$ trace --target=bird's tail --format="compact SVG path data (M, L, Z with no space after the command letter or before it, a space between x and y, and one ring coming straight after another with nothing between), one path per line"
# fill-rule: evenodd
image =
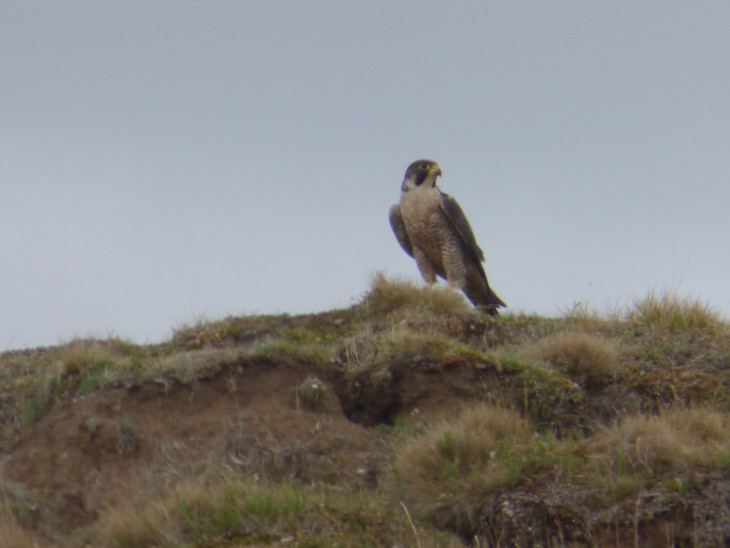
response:
M491 288L487 281L486 276L483 272L479 275L467 276L465 286L463 292L475 307L492 316L497 316L499 308L507 306Z

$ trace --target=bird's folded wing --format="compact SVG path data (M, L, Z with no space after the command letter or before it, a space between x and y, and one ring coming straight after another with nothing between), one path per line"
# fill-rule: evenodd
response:
M466 251L474 259L479 262L483 262L485 260L483 252L477 243L471 227L466 217L458 203L455 199L446 193L442 193L440 205L441 209L464 242Z
M389 217L391 226L401 247L409 256L413 257L413 249L412 244L406 232L405 226L400 211L399 204L394 204L389 211Z

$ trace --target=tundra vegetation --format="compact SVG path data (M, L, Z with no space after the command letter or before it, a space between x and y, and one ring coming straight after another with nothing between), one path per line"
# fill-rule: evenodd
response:
M363 298L349 308L307 315L249 315L177 327L167 342L142 346L117 338L72 340L54 347L10 351L0 355L0 546L179 547L246 546L722 546L730 542L730 326L710 306L669 292L649 295L623 310L593 311L577 304L554 318L507 311L495 319L479 315L460 294L447 288L429 288L377 274Z

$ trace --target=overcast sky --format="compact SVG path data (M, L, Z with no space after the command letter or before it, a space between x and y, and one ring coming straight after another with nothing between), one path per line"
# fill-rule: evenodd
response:
M609 2L417 1L186 1L62 2L2 1L0 20L0 350L57 343L78 336L119 336L143 343L164 340L180 324L241 314L314 312L350 305L362 296L376 270L421 281L414 261L402 253L386 218L410 161L423 157L438 161L444 172L439 186L459 200L487 257L486 270L492 286L512 310L558 315L579 301L597 309L627 305L653 291L671 290L706 301L727 316L730 309L730 219L730 2L613 1Z

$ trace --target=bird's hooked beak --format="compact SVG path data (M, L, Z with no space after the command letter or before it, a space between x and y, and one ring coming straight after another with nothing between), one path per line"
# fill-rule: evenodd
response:
M442 175L442 172L440 168L436 163L430 167L428 174L429 173L427 180L431 180L431 187L435 187L437 185L437 181L438 177Z

